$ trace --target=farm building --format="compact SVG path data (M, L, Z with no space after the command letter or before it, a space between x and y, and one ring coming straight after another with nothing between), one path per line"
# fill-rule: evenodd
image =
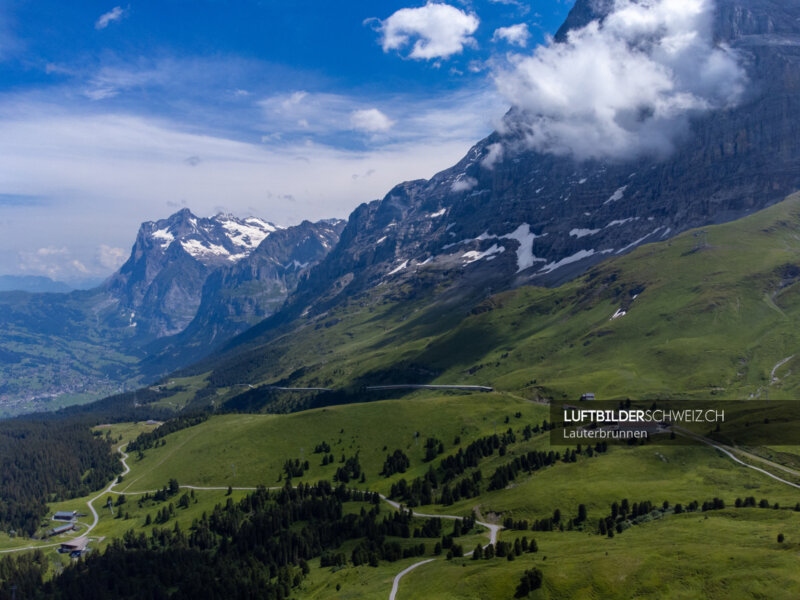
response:
M60 545L59 552L62 553L69 553L71 557L77 558L88 550L87 545L88 547L89 539L84 536L65 542Z
M594 393L585 393L581 395L580 400L583 401L593 401L596 399Z
M71 531L73 531L75 527L72 523L55 527L47 532L48 537L50 537Z
M59 511L54 514L53 518L54 520L69 521L74 520L77 516L77 511Z

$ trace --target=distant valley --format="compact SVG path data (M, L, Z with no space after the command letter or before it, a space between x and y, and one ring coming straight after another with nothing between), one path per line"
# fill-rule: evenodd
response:
M282 228L256 218L241 219L224 215L203 219L184 210L163 221L143 223L128 261L99 287L65 293L38 293L14 291L0 293L0 414L45 410L95 399L148 380L202 356L217 345L275 311L309 269L334 247L344 222L333 220ZM151 365L150 371L143 371L141 360L179 343L182 356Z

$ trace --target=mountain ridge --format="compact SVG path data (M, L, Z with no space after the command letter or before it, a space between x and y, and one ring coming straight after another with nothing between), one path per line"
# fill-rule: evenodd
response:
M506 116L506 133L495 132L472 147L461 161L429 179L400 183L382 199L361 205L352 212L337 247L302 281L281 310L229 342L218 355L228 365L238 354L256 361L260 347L267 357L271 343L314 320L322 323L331 310L352 303L375 306L401 298L428 297L431 302L465 311L497 292L525 285L553 287L570 281L607 258L623 255L646 243L670 239L682 231L735 220L768 207L800 188L800 78L800 8L766 0L719 0L714 13L713 32L717 43L728 43L742 58L751 86L739 104L692 116L689 132L670 156L622 161L584 160L539 153L518 143L520 111L511 110ZM559 36L598 17L595 3L578 0ZM212 366L207 360L198 369Z

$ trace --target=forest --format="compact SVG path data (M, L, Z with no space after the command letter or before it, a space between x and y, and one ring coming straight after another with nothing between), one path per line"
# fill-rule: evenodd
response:
M102 436L94 435L86 425L78 422L65 422L22 420L11 420L0 423L0 528L31 535L39 528L40 522L47 512L46 502L86 495L101 488L122 470L119 459L111 453L111 442Z
M378 561L393 561L436 551L422 542L404 549L395 541L387 541L388 536L410 538L412 534L410 511L382 513L378 494L351 490L342 484L336 487L325 481L314 484L287 485L278 491L260 488L237 502L229 499L198 519L186 531L175 525L154 528L149 535L131 530L111 542L104 551L90 554L74 563L53 578L45 581L46 562L40 552L0 559L0 600L10 597L11 585L17 586L18 597L50 600L115 598L128 600L261 598L268 600L288 598L309 572L308 560L321 556L326 565L364 564L377 566ZM466 535L474 526L474 521L467 519L451 536L442 536L441 546L454 548L453 535ZM414 537L427 533L438 535L442 532L441 521L436 519L413 531ZM346 540L361 540L348 557L336 551ZM362 503L360 512L344 511L343 505L349 502Z

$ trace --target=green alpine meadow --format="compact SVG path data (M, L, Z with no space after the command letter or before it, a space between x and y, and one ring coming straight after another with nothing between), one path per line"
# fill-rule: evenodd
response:
M800 597L800 113L800 5L785 0L501 0L347 3L182 3L139 0L117 7L94 1L71 7L50 1L0 4L0 600L790 600Z

